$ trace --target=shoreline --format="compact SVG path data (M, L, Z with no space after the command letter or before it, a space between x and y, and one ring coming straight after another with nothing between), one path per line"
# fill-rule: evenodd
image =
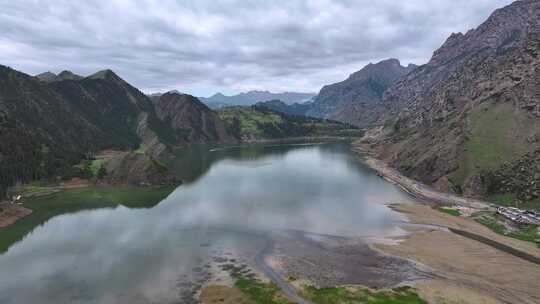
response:
M444 205L456 205L485 211L490 210L494 210L490 203L475 199L467 198L439 191L418 181L405 176L395 169L390 167L383 161L369 155L369 152L354 144L351 148L352 151L357 154L361 162L376 172L381 177L389 182L398 186L404 191L417 199Z
M527 254L534 259L540 259L540 251L532 244L497 234L486 227L465 217L448 215L437 210L428 205L412 201L405 201L395 204L389 205L392 209L405 215L412 225L404 227L407 236L393 238L396 242L387 243L381 242L374 242L371 247L386 254L409 260L424 266L436 275L434 278L411 282L425 300L438 304L442 298L454 303L537 303L540 299L540 266L532 261L511 253L497 246L498 244ZM447 227L448 229L429 228L429 225ZM484 240L475 239L476 235ZM495 244L487 244L486 240Z
M290 143L302 143L300 142L308 143L320 141L326 142L341 141L352 141L359 138L358 137L338 136L305 136L301 137L292 137L269 139L250 139L242 140L238 143L246 145L255 144L272 144L285 143L283 144Z
M412 225L403 227L408 232L406 236L393 238L395 243L374 242L370 247L383 253L413 261L430 269L437 277L412 283L425 300L439 304L443 299L460 303L539 303L540 296L540 250L530 243L498 234L466 216L453 216L441 212L432 207L439 205L450 205L469 208L476 211L493 211L494 207L488 202L466 198L438 191L417 181L404 176L381 160L377 159L360 146L352 144L351 150L356 153L360 162L376 172L380 177L396 185L415 199L387 206L404 215ZM428 227L431 225L447 228L442 230Z

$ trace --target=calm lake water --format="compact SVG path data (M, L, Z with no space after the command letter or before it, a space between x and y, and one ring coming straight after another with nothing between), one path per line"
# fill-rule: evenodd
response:
M193 282L199 284L211 276L200 268L211 268L210 261L219 257L228 256L248 260L265 246L264 234L292 229L316 233L355 237L379 235L395 228L401 217L379 203L400 200L406 196L401 191L357 163L346 144L310 144L306 145L275 145L210 149L206 147L198 147L181 152L171 165L187 182L179 187L167 198L154 207L146 209L131 209L124 207L84 211L57 216L38 227L0 256L0 303L180 303Z

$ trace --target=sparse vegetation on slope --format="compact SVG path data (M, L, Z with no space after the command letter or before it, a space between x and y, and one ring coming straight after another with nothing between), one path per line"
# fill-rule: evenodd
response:
M379 113L377 123L385 128L371 139L380 157L385 159L406 175L444 191L451 191L471 197L485 198L495 194L512 194L522 201L533 201L540 196L536 185L516 182L520 180L529 180L530 174L521 174L521 168L514 166L524 155L540 148L540 104L538 100L538 86L540 59L538 52L540 29L540 3L536 1L517 1L496 11L480 26L465 33L452 34L434 54L428 63L419 67L393 84L384 92L381 102L385 110ZM504 174L500 170L505 166L509 167Z
M264 107L229 107L219 110L219 115L225 122L229 132L238 138L246 140L253 139L272 139L292 137L341 136L361 136L361 131L351 125L329 120L320 119L301 116L294 116L276 112Z
M253 278L249 278L240 276L235 283L234 286L239 289L251 299L254 303L261 304L292 304L287 299L282 293L277 285L271 282L269 283L265 283L257 280Z
M517 224L506 219L500 215L496 214L479 213L473 215L473 219L477 222L487 227L491 230L499 234L525 241L535 243L540 249L540 234L539 227L535 225L525 224Z
M530 137L540 130L540 123L533 119L527 117L525 113L521 113L513 109L512 105L504 103L497 104L483 104L476 110L471 113L469 119L470 129L465 141L463 154L461 163L458 170L452 174L452 181L459 185L463 185L470 176L482 174L489 171L493 171L499 168L504 164L516 159L524 154L535 145L527 142Z

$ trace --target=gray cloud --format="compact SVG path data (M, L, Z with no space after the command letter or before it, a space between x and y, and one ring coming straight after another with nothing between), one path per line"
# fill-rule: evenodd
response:
M512 0L409 0L405 1L385 0L312 0L285 1L269 0L207 0L165 1L139 0L80 1L68 0L0 0L0 26L3 30L0 40L0 63L33 74L49 70L56 72L66 69L85 75L110 67L131 83L147 92L174 89L208 96L218 90L230 93L252 89L267 89L275 91L317 91L322 85L341 80L367 63L391 57L399 58L403 63L425 63L451 32L463 32L480 24L495 9L509 4Z

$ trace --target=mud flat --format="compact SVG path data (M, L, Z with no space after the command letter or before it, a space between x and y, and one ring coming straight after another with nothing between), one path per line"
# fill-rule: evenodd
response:
M346 285L360 285L375 288L384 288L398 286L403 283L432 277L430 274L420 269L413 262L381 253L373 249L362 240L335 236L319 235L301 232L293 232L285 234L277 234L272 237L274 245L271 252L267 257L267 262L285 277L294 278L294 280L308 281L318 288Z
M405 214L413 224L422 224L418 227L408 227L409 235L400 238L400 242L396 245L386 244L374 244L373 248L380 250L385 253L418 262L432 270L436 277L417 282L416 286L420 295L425 299L434 303L540 303L540 266L536 264L483 243L442 229L429 229L428 225L443 226L470 232L522 251L534 256L540 256L540 251L532 244L498 235L481 225L466 218L453 216L442 213L428 206L410 202L393 205L392 208Z
M235 282L237 278L250 274L259 282L274 284L291 303L311 303L298 296L305 286L314 286L318 288L354 285L370 287L376 289L397 287L403 285L410 285L414 282L433 278L433 274L423 266L409 260L387 254L372 248L364 239L318 234L294 230L288 230L266 234L267 245L257 254L253 260L240 258L231 259L221 253L217 252L217 257L213 260L220 268L230 272L230 280L210 280L203 285L199 298L202 303L253 303L253 299L246 298L246 294L241 292L236 286ZM213 271L211 277L215 277L217 272Z

